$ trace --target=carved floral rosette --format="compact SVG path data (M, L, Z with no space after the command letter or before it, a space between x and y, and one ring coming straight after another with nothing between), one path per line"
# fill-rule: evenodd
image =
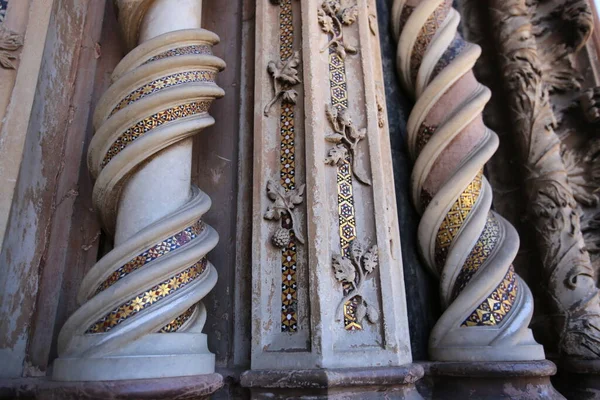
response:
M491 210L492 190L482 170L498 146L498 136L483 124L481 113L490 96L490 91L475 80L471 69L481 53L479 47L464 41L456 31L460 18L449 0L395 0L392 14L393 31L398 43L397 68L403 85L414 97L416 102L408 121L409 150L415 162L411 180L411 192L414 204L422 215L418 231L419 247L426 265L439 279L444 312L432 331L429 348L432 359L443 361L504 361L545 359L543 348L536 343L528 327L533 311L533 298L528 288L515 272L511 264L519 248L519 238L514 228L503 218Z

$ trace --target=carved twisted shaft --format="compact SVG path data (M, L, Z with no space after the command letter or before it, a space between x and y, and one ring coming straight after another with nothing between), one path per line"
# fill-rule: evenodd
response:
M207 351L205 335L200 334L206 318L205 308L200 301L216 284L217 272L205 256L218 242L218 234L200 219L210 206L210 198L191 183L191 137L215 122L208 112L211 102L225 93L215 83L216 73L224 67L224 62L212 54L211 47L219 41L216 35L200 28L201 0L187 0L174 4L169 0L119 0L118 5L120 22L130 48L139 43L115 68L112 84L100 101L94 116L95 135L89 149L88 167L96 180L93 193L93 201L106 231L115 234L114 249L101 259L85 276L79 292L79 301L83 304L65 324L59 336L59 370L65 359L72 362L68 367L82 372L64 371L58 372L58 379L81 380L100 380L146 378L202 374L214 372L214 356ZM95 373L86 372L91 361L96 364Z
M456 31L460 18L449 0L395 0L392 13L394 34L398 41L397 56L398 72L404 86L417 100L410 115L407 128L410 154L416 159L411 179L411 191L414 204L422 216L418 230L419 246L426 265L439 277L444 312L432 331L430 339L430 355L432 359L444 361L498 361L544 359L543 349L534 340L528 327L533 311L533 300L529 289L514 271L511 264L518 250L519 239L516 231L506 220L491 210L492 190L483 173L484 164L492 157L498 146L498 136L483 124L481 113L490 97L490 91L475 80L472 69L480 54L480 47L464 41Z

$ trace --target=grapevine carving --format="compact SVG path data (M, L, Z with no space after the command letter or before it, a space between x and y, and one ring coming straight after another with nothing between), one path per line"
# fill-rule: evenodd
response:
M359 49L345 42L344 37L344 26L352 26L358 17L358 9L357 5L343 8L337 0L327 0L322 3L321 7L318 11L318 21L323 32L330 34L333 37L321 51L321 53L331 48L336 53L343 59L349 54L356 54Z
M7 69L14 69L16 68L13 62L17 57L12 53L20 48L23 44L23 36L5 27L3 23L0 23L0 65Z
M301 244L305 244L305 240L300 229L298 227L297 219L295 213L296 206L302 204L305 189L305 185L302 185L296 189L292 189L287 191L280 185L269 179L267 186L267 195L273 202L267 209L264 215L264 219L278 221L287 216L291 219L291 229L280 228L272 235L272 242L274 246L281 248L287 247L291 239L291 232L294 236Z
M296 104L298 95L298 92L290 87L302 83L298 76L298 67L300 63L300 57L299 52L295 52L293 56L284 61L272 61L268 63L268 71L272 78L272 82L274 91L274 96L265 107L263 115L268 116L272 107L280 98L285 102Z

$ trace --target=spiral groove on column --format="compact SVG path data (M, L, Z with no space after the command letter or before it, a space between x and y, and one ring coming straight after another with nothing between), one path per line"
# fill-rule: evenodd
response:
M86 274L80 289L78 300L82 305L67 321L59 336L59 358L55 365L55 380L102 380L148 378L214 373L214 357L206 348L206 336L201 333L206 317L206 311L200 300L216 285L217 271L205 256L218 244L218 234L200 219L211 206L210 198L192 184L187 202L165 216L148 224L140 223L141 229L124 238ZM225 66L223 61L212 54L211 48L220 39L211 32L198 28L167 32L145 41L127 54L114 71L112 84L100 101L94 116L95 135L90 145L88 165L95 180L93 200L106 232L119 234L117 219L125 187L149 161L160 157L164 150L176 146L215 122L207 112L213 100L224 95L224 91L215 84L215 76ZM129 194L129 201L143 201L144 192ZM155 182L147 181L147 191L160 190Z
M392 12L393 33L397 42L397 68L402 83L416 100L407 125L409 151L415 162L411 178L411 196L421 216L418 232L420 251L427 266L440 280L441 299L444 311L433 330L430 339L430 356L436 361L507 361L544 359L543 348L536 343L528 327L533 311L533 300L530 290L514 271L512 264L520 245L517 231L506 220L491 210L492 188L483 174L484 166L498 148L498 136L484 125L481 114L490 97L490 90L477 82L471 71L481 52L478 46L464 41L457 31L460 17L450 0L395 0Z

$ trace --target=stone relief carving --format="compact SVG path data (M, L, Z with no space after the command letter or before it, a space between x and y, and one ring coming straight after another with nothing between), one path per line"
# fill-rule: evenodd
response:
M350 157L352 164L352 170L355 177L362 183L366 185L370 185L371 181L365 172L357 164L358 143L366 137L366 129L357 129L346 109L339 110L335 107L328 105L326 107L326 114L334 133L325 136L325 140L335 145L329 151L325 160L326 164L339 166L343 164L346 159Z
M376 323L379 319L379 314L375 307L369 304L365 298L363 292L364 284L369 275L373 273L378 266L378 251L377 244L368 249L364 247L355 239L350 246L350 253L349 257L338 255L334 256L332 265L335 272L335 278L340 282L351 286L351 288L340 302L337 309L337 319L341 321L344 314L344 308L352 298L357 302L355 314L356 322L362 324L365 316L370 323Z
M587 359L600 357L600 306L595 272L592 266L588 250L593 250L595 246L586 246L584 233L598 225L592 220L581 223L581 205L598 204L595 183L587 178L585 165L596 157L594 150L584 154L563 147L556 131L561 119L553 111L550 96L553 91L575 90L580 86L568 58L570 53L582 47L591 30L591 16L587 2L574 0L563 2L548 13L533 14L536 4L530 4L523 0L494 0L492 13L496 39L500 46L503 60L502 71L511 100L511 107L515 122L515 138L524 166L529 219L533 222L547 279L548 290L557 314L556 321L559 327L559 349L563 356ZM542 44L551 33L553 24L570 24L572 35L563 43L542 51ZM593 100L588 98L581 103L593 115ZM561 137L569 136L569 132L562 132Z
M16 58L16 56L10 53L19 49L23 44L23 36L5 27L3 23L0 23L0 65L7 69L14 69L16 68L13 62Z
M321 51L322 52L330 49L337 54L344 60L347 54L356 54L359 49L345 42L343 34L344 26L350 26L355 22L358 16L358 7L355 5L348 7L342 7L339 1L333 0L327 0L322 3L321 7L318 11L318 21L323 32L333 35L331 39Z
M298 76L298 67L300 64L300 57L299 52L294 52L293 56L283 61L281 60L276 62L274 61L269 62L267 69L272 78L274 96L265 107L264 112L265 116L268 116L273 105L281 98L285 102L296 104L298 92L290 87L302 83Z
M267 196L274 202L268 208L264 215L265 220L279 221L288 217L290 218L289 228L279 227L272 236L272 244L279 248L286 248L291 240L291 232L299 243L304 244L305 240L300 229L298 227L298 222L295 212L296 206L302 204L305 189L305 185L301 185L300 187L286 191L284 188L273 181L269 180L267 184Z

